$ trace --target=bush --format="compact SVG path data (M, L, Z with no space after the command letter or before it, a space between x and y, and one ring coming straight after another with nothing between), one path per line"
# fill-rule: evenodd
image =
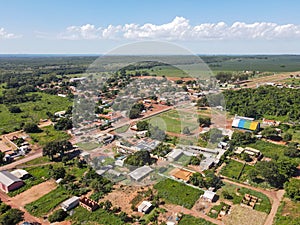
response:
M37 124L30 122L28 123L26 123L23 128L24 131L28 133L39 133L41 131L39 127L38 128Z
M11 106L10 108L9 106L9 111L12 113L20 113L23 111L19 108L21 107L15 106Z
M54 212L54 213L50 215L48 219L50 223L63 221L68 215L67 212L66 212L62 209L60 209Z

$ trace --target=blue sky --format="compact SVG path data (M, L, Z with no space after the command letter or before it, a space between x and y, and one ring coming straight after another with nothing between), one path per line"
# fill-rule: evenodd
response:
M137 41L150 40L156 40L169 41L180 45L196 53L203 54L270 54L274 53L287 54L291 53L296 54L300 53L300 18L299 14L300 2L296 1L269 1L257 0L247 1L229 0L225 1L221 0L204 1L198 0L177 1L163 0L140 1L134 0L118 1L114 0L104 1L89 0L85 1L57 0L46 0L42 1L34 0L19 1L15 0L2 0L0 4L0 53L104 53L120 45Z

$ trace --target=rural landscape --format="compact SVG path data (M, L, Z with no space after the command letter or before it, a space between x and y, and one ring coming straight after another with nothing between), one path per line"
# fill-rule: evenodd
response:
M208 1L139 1L135 0L123 1L57 1L14 0L1 2L0 27L0 225L242 225L300 225L300 30L299 3L295 1Z

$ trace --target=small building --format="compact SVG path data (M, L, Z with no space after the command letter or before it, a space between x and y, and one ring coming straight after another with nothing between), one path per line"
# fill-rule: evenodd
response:
M153 205L148 201L143 201L138 207L138 212L141 212L145 214L149 213L153 208Z
M23 180L29 178L30 176L30 174L25 170L21 169L17 169L11 172L11 174L12 174L18 178Z
M202 199L209 202L214 202L216 199L216 193L212 191L208 190L206 190L202 196Z
M172 150L169 154L168 152L167 157L168 161L174 161L178 159L183 153L183 151L179 149L176 149Z
M201 170L204 170L202 171L210 169L214 164L218 163L219 160L217 158L213 157L208 157L206 158L200 162L200 166L199 164Z
M7 171L0 171L0 189L5 192L7 193L9 192L17 189L24 185L24 182L20 179L14 175Z
M138 168L130 173L129 174L130 177L135 181L139 181L146 177L149 174L154 170L149 166L145 165L143 166Z
M80 198L76 196L74 196L61 203L61 207L64 211L68 211L74 208L79 205L79 200Z
M80 206L81 206L89 211L93 211L99 208L99 207L98 203L90 199L85 196L85 197L79 199L79 202Z

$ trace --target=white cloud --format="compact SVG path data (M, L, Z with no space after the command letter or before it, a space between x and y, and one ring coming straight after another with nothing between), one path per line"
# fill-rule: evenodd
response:
M249 24L242 22L236 22L230 25L226 24L225 22L211 23L204 23L193 26L190 24L189 20L183 17L176 17L169 23L159 25L148 23L142 25L136 24L110 25L105 28L96 28L95 25L88 24L81 26L71 26L66 29L66 31L58 35L58 38L74 40L85 39L91 40L92 39L120 39L143 40L155 39L170 40L209 40L213 39L220 40L229 39L227 40L244 39L263 39L267 40L276 39L282 39L289 38L296 39L300 38L300 26L293 24L286 24L280 25L275 23L263 22L258 22Z
M12 33L8 33L5 29L0 27L0 39L9 39L20 38L21 36L22 35L17 35Z

